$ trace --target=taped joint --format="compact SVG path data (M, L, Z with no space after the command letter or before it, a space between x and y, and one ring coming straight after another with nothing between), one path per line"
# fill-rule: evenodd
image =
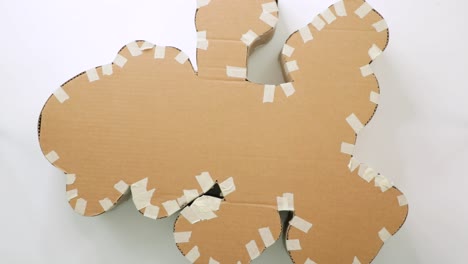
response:
M164 59L165 57L165 53L166 47L164 46L156 46L155 49L154 58L157 59Z
M211 176L210 176L209 172L203 172L199 175L195 176L195 177L201 188L203 192L204 193L205 193L211 189L214 185L215 183Z
M114 205L114 204L109 198L105 198L101 200L99 200L99 202L104 211L106 211L106 212L111 209Z
M374 73L370 65L368 64L369 65L365 65L360 68L361 74L364 78L365 77L372 75Z
M258 18L271 27L275 27L278 21L278 18L274 15L268 12L262 12L261 16Z
M301 244L299 239L294 239L290 240L286 240L286 247L288 251L297 251L302 250Z
M144 42L141 46L140 49L142 51L153 49L155 45L152 43L145 41Z
M198 246L194 246L185 256L188 261L190 261L190 263L195 263L196 261L200 256L200 254Z
M101 67L103 76L109 76L113 74L113 64L106 64Z
M207 32L205 31L201 31L197 32L197 47L198 49L207 50L209 45L209 41L207 39Z
M212 1L210 0L197 0L197 8L199 8L203 7L207 5Z
M78 190L76 189L72 189L74 190L70 190L66 192L66 196L68 201L70 201L78 196Z
M155 189L154 189L147 191L147 188L148 178L145 178L131 185L132 197L134 203L137 209L137 210L141 210L147 207L147 206L151 205L151 200L155 191Z
M392 236L385 227L381 229L378 233L379 238L385 243L391 236L392 238Z
M355 158L353 156L350 160L349 165L348 163L348 167L350 171L350 172L354 172L359 166L360 165L359 161Z
M341 153L347 154L349 155L353 155L355 146L354 144L346 143L347 142L342 142L341 147Z
M119 54L115 57L115 58L113 62L116 65L121 68L123 68L124 67L128 60L128 59L123 56Z
M375 182L375 187L379 187L380 188L382 192L386 192L388 190L393 187L393 184L384 176L380 174L376 176L375 179L374 184Z
M175 58L176 61L181 64L185 64L185 63L188 59L189 58L188 55L181 51Z
M274 98L275 90L276 86L274 85L266 85L265 84L264 89L263 103L272 103L274 102Z
M251 30L249 30L249 31L242 35L241 40L246 46L250 46L259 36L254 32Z
M406 195L401 195L397 197L398 202L401 207L408 205L408 201L406 197L404 196Z
M140 48L136 42L132 42L128 44L127 43L127 48L132 56L139 56L143 54Z
M226 66L226 72L227 76L233 78L246 79L247 77L247 70L246 68L230 66Z
M290 82L288 83L284 83L280 84L280 88L281 87L283 91L287 98L288 97L289 97L295 93L295 89L292 83Z
M85 199L79 198L76 202L74 210L75 210L75 212L81 215L84 215L86 210L87 205L87 201Z
M124 194L129 190L129 185L123 181L122 180L120 181L114 185L114 189L116 189L119 193Z
M303 264L318 264L309 258L305 261L305 263Z
M251 260L253 260L260 256L260 252L258 247L255 241L256 240L253 240L246 244L246 248L248 253Z
M321 13L321 15L327 23L327 24L331 24L332 23L337 19L336 17L330 9L326 9L325 11Z
M219 264L221 263L217 261L211 257L210 256L209 263L207 264Z
M88 70L87 69L86 74L88 78L89 82L93 82L98 80L100 79L98 74L96 68L93 68Z
M219 186L223 195L223 197L225 197L232 193L236 190L236 186L232 177L231 177L219 184Z
M159 214L160 208L157 206L149 205L145 208L144 215L146 217L155 220L157 219Z
M311 21L313 22L311 22L314 27L319 31L320 31L325 27L326 23L318 16L317 16Z
M377 22L372 25L374 27L377 32L381 32L388 29L388 26L385 20L383 19Z
M288 57L291 57L294 52L295 49L291 46L290 46L287 44L286 43L283 47L282 52L282 54Z
M290 193L284 193L283 196L279 197L277 197L277 203L278 211L294 211L294 194Z
M368 54L371 59L371 60L375 60L378 56L382 54L382 50L375 44L374 43L370 49L369 48Z
M355 256L353 260L352 264L361 264L360 260Z
M371 91L370 96L370 101L376 104L379 104L380 100L380 94L373 91Z
M166 211L168 216L170 216L177 212L179 209L180 211L180 207L176 200L170 200L163 203L162 204L162 205Z
M59 156L55 151L52 151L50 152L45 156L48 161L53 164L54 163L58 160L59 160L60 157Z
M373 9L367 2L364 2L354 13L362 19L368 15Z
M306 25L306 26L300 29L299 28L299 32L302 38L304 43L306 43L314 39L308 25Z
M190 240L192 233L191 231L187 232L175 232L174 235L175 242L179 244L180 243L186 243L190 242Z
M288 223L292 226L296 228L305 233L308 233L311 228L312 228L313 224L297 216L294 216L292 220Z
M299 70L299 67L296 60L292 61L290 61L285 64L285 67L288 73L291 73L295 71Z
M349 124L356 134L360 134L359 133L364 127L364 125L362 123L354 113L352 114L346 118L347 123Z
M53 94L57 100L61 103L63 103L70 98L69 96L62 87L59 87Z
M263 4L262 5L263 12L273 13L274 12L278 12L279 10L277 3L274 1L271 2Z
M269 247L274 244L275 240L273 237L273 236L269 227L264 227L266 228L261 228L258 230L264 244L266 248Z
M340 1L334 4L334 8L337 15L337 16L342 17L343 17L347 16L347 12L343 0Z
M66 185L72 185L76 180L76 175L74 174L66 174Z

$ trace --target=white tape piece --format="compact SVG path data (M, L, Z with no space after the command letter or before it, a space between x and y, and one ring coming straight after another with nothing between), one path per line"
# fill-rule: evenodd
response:
M132 42L128 44L127 43L127 48L132 56L139 56L143 54L141 50L140 49L140 48L136 42Z
M199 246L196 246L192 248L185 256L191 263L195 263L196 260L200 257L200 253L198 247Z
M382 54L382 50L375 44L374 43L370 49L369 48L368 54L371 59L371 60L375 60L378 56Z
M274 85L266 85L265 84L264 89L263 103L273 103L274 101L274 97L276 86Z
M197 181L199 184L203 192L204 193L205 193L213 187L215 183L214 181L208 172L203 172L199 175L195 176Z
M210 0L197 0L197 8L203 7L207 5L212 1Z
M294 52L295 49L291 46L287 44L286 43L283 47L282 52L282 54L288 57L291 57Z
M283 83L279 85L281 86L279 87L281 87L283 91L287 98L288 97L289 97L295 93L295 89L292 83Z
M308 233L311 228L312 228L313 224L297 216L294 216L292 220L288 223L292 226L296 228L305 233Z
M66 174L66 185L72 185L76 180L76 175L74 174Z
M207 32L205 31L198 31L197 34L197 47L198 49L207 50L209 45L209 41L207 39Z
M188 203L185 196L183 194L181 197L177 198L177 201L179 205L181 208L185 206Z
M142 51L153 49L155 45L152 43L145 41L144 42L141 46L140 49Z
M98 80L100 79L97 71L96 68L93 68L88 70L87 69L86 74L88 78L89 82L93 82Z
M53 94L57 100L61 103L62 103L69 99L70 98L69 96L62 87L59 87Z
M353 260L352 264L361 264L360 260L355 256Z
M313 261L309 258L305 261L305 263L303 264L317 264L317 263Z
M368 182L370 182L379 175L378 174L374 169L373 169L369 167L365 169L364 172L361 177Z
M129 185L128 184L121 180L122 181L120 181L114 185L114 187L119 193L124 194L128 191L129 187Z
M385 243L391 236L392 238L392 236L385 227L381 229L378 233L379 237L382 241L383 242Z
M197 199L194 202L191 206L193 210L194 209L198 210L202 212L211 211L218 211L220 208L221 203L222 199L210 196L202 196Z
M258 257L260 256L260 252L256 243L255 240L253 240L246 244L246 248L251 260L253 260Z
M109 76L113 74L113 65L111 64L107 64L102 66L102 74L105 76Z
M275 27L278 21L278 18L274 15L270 13L266 12L262 12L261 17L260 15L260 20L261 20L271 27Z
M302 250L302 248L298 239L294 239L290 240L286 240L286 247L288 251L295 251Z
M374 27L377 32L381 32L388 29L388 25L384 19L381 20L377 22L372 25Z
M175 58L175 60L181 64L184 64L188 59L189 58L188 55L181 51Z
M85 199L79 198L76 202L75 209L74 207L75 212L76 212L81 215L84 215L86 210L87 205L87 201Z
M151 200L155 191L155 189L154 189L147 191L147 188L148 178L145 178L131 185L132 197L134 203L138 211L139 210L140 210L150 205L151 205Z
M286 69L288 73L289 73L299 70L299 67L296 60L292 61L290 61L285 64Z
M180 210L180 207L176 200L170 200L163 203L162 204L162 205L166 211L168 215L169 216L175 213L179 210Z
M343 17L347 16L347 12L343 0L340 1L334 4L335 11L337 15L338 16Z
M364 2L355 12L355 14L361 18L361 19L368 15L373 8L366 2Z
M101 200L99 200L99 202L104 211L107 211L111 209L114 205L114 204L109 198L105 198Z
M60 157L58 155L55 151L52 151L50 152L45 156L48 161L53 164L54 163L58 160L59 160Z
M184 195L185 199L185 203L188 203L196 199L199 195L198 190L194 189L190 190L183 190Z
M380 94L373 91L371 91L370 96L370 101L376 104L379 104L380 100Z
M123 68L126 63L127 63L128 59L123 56L119 54L115 57L115 58L113 62L113 63L121 68Z
M221 263L217 261L211 257L210 256L209 263L207 264L219 264Z
M277 197L277 199L278 211L294 211L294 195L291 193L284 193L282 197Z
M271 2L263 4L262 5L263 12L269 12L267 13L277 12L279 11L277 3L274 1Z
M393 184L384 176L380 174L375 177L375 186L380 188L382 192L386 192L388 190L393 187Z
M164 59L165 57L165 53L166 47L162 46L156 46L155 49L154 58L157 59Z
M360 164L359 167L358 174L362 179L364 176L364 174L366 170L369 167L365 164Z
M346 118L346 120L351 127L357 135L364 127L364 126L362 123L354 113L352 114Z
M234 181L235 180L231 177L227 179L226 180L219 184L219 186L223 195L223 197L225 197L234 192L235 190L236 192L236 187Z
M372 75L374 73L370 65L368 64L369 65L362 66L360 69L362 76L365 77Z
M157 206L152 205L148 205L145 209L144 214L145 217L155 220L157 219L159 214L160 208Z
M314 27L319 31L320 31L325 27L326 23L318 16L317 16L311 21L313 22L311 22Z
M348 167L350 171L350 172L354 172L359 166L360 165L359 161L355 158L353 156L350 160L349 165L348 163Z
M273 236L269 227L264 227L266 228L261 228L258 230L264 244L266 248L274 244L275 240L273 237Z
M244 79L248 78L247 77L247 70L246 68L230 66L226 66L226 73L228 77Z
M241 40L246 46L250 46L259 36L254 32L251 30L249 30L249 31L242 35Z
M306 42L313 40L313 37L308 25L306 25L306 26L300 29L299 28L299 32L302 38L304 43L308 43Z
M328 24L330 24L334 22L337 18L336 17L330 9L326 9L325 11L321 13L321 15Z
M408 201L406 197L404 196L406 195L401 195L397 197L398 202L401 207L404 206L408 205Z
M200 218L196 213L191 207L187 206L181 212L181 214L189 223L194 224L202 220Z
M174 235L175 242L179 244L180 243L186 243L190 242L190 240L192 233L191 231L187 232L175 232Z
M78 190L76 189L72 189L74 190L70 190L66 192L67 200L70 201L78 196Z
M347 154L349 155L353 155L354 151L354 149L355 145L349 143L343 142L342 141L341 148L341 153Z

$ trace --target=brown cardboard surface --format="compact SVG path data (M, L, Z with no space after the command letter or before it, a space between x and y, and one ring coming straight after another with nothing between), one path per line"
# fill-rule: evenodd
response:
M232 176L237 190L225 197L214 219L191 224L181 215L176 222L175 232L193 232L189 242L177 244L184 255L197 246L201 255L195 263L207 263L212 258L222 263L248 263L250 258L245 246L253 239L261 252L265 247L258 230L268 226L274 238L278 239L281 229L276 199L289 192L294 195L294 214L314 225L306 234L294 227L288 229L287 240L300 239L301 250L289 251L295 263L304 263L308 259L321 263L352 263L355 256L363 263L369 263L383 244L378 234L384 227L391 234L396 233L406 218L408 207L399 203L400 191L395 188L383 191L372 181L368 182L358 175L358 169L350 173L348 166L351 156L340 152L342 142L354 144L357 135L345 120L353 112L364 125L370 120L377 106L369 100L370 93L380 91L374 75L363 77L360 68L371 61L368 52L373 44L384 50L387 44L388 30L377 32L372 25L382 19L374 10L362 19L353 13L365 2L361 0L344 0L348 16L340 17L320 31L309 25L314 39L306 43L296 31L286 43L296 49L291 57L281 56L282 64L295 60L300 68L286 76L294 85L295 93L287 98L279 85L275 89L274 103L263 103L264 85L227 77L225 65L246 67L247 46L239 40L251 28L259 35L267 32L271 35L271 28L258 18L262 11L261 4L269 1L237 1L235 6L226 1L214 0L197 11L197 30L207 30L208 50L198 50L199 74L195 73L189 61L182 64L175 60L181 51L174 48L165 48L165 59L154 59L155 48L142 51L141 55L133 56L126 45L119 53L128 60L123 68L113 65L113 75L103 75L101 66L97 68L99 80L90 82L86 73L79 75L62 86L69 99L63 102L52 96L42 110L39 133L41 148L45 155L53 151L60 157L53 164L65 172L76 175L76 180L67 186L67 191L77 190L78 194L69 201L74 209L79 198L87 201L84 215L91 216L106 212L100 202L106 198L115 204L122 195L114 186L119 180L131 185L145 179L151 205L160 207L158 218L168 216L163 203L176 200L184 195L183 191L196 189L201 196L203 191L194 176L207 171L219 184ZM227 17L234 23L222 24L215 22Z

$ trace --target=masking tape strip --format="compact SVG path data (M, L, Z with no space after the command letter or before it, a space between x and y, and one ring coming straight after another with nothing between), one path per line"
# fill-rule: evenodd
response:
M294 52L295 49L291 46L287 44L286 43L283 47L282 52L282 54L288 57L291 57Z
M355 14L359 16L361 19L368 15L370 11L372 11L373 8L366 2L364 2L355 12Z
M292 226L300 230L305 233L308 233L311 228L312 228L313 224L297 216L294 216L292 220L288 223Z
M370 182L379 175L378 174L376 171L369 167L367 167L364 171L364 173L361 173L361 177L368 182Z
M211 0L197 0L197 8L203 7L209 4Z
M76 178L76 175L74 174L66 174L66 183L67 185L71 185L75 182Z
M326 23L318 16L317 16L311 21L313 22L311 22L314 27L319 31L320 31L325 27Z
M126 64L128 60L123 56L119 54L115 57L115 58L113 62L113 63L121 68L123 68L125 64Z
M160 208L157 206L152 205L148 205L145 209L144 214L144 216L149 218L152 219L156 220L159 214Z
M351 115L346 118L346 120L351 127L355 132L357 135L364 127L364 126L358 118L353 112Z
M256 243L255 240L253 240L246 244L246 248L251 260L252 260L260 256L260 252Z
M162 204L168 215L169 216L175 213L180 209L179 205L176 200L170 200L163 203Z
M132 42L128 44L127 43L127 48L132 56L138 56L142 55L142 50L141 52L140 48L136 42Z
M230 66L226 66L226 72L228 77L244 79L248 78L247 77L247 70L246 68Z
M288 210L287 205L287 200L283 197L277 197L277 205L278 211L286 211Z
M292 61L290 61L285 64L286 70L290 73L298 70L299 68L296 60Z
M375 177L375 186L380 188L382 192L386 192L388 190L393 187L393 184L384 176L380 174Z
M409 204L408 203L406 196L405 198L405 195L401 195L397 197L399 205L401 206L405 206Z
M155 45L149 42L145 41L140 48L141 51L149 50L153 48L154 48Z
M384 243L392 236L385 227L381 229L378 233L379 237Z
M203 192L205 193L213 187L215 183L212 178L208 172L203 172L199 175L195 176Z
M198 49L207 50L209 45L209 43L207 39L207 32L205 31L198 31L197 34L197 47Z
M224 197L232 193L236 190L236 187L234 181L232 177L231 177L227 179L226 180L219 184L219 186Z
M366 164L360 164L358 172L358 175L361 177L363 177L365 172L368 167Z
M355 158L353 156L350 160L349 165L348 163L348 167L350 171L350 172L354 172L359 166L360 165L359 161Z
M123 194L127 192L129 188L129 185L123 181L122 180L120 181L114 185L114 187L119 193Z
M60 158L56 152L54 151L49 152L46 156L45 156L48 161L53 164L54 163Z
M278 211L294 211L294 194L290 193L284 193L282 197L277 197L278 209Z
M219 264L221 263L215 260L211 257L210 256L209 263L207 264Z
M184 194L185 200L186 203L190 202L197 198L199 195L198 190L194 189L190 190L183 190Z
M264 227L266 228L261 228L258 230L261 237L266 248L274 244L275 240L273 237L273 236L269 227Z
M261 20L267 24L272 27L275 27L278 21L278 18L274 15L270 13L266 12L262 12L261 17L260 15L260 20Z
M187 61L189 57L185 53L181 51L175 58L175 60L181 64L183 64Z
M295 251L302 250L299 239L293 239L291 240L286 240L286 247L288 251Z
M93 82L98 80L100 79L98 74L96 68L93 68L88 70L87 69L86 74L88 78L89 82Z
M361 264L360 260L355 256L353 260L352 264Z
M165 57L165 51L166 47L162 46L156 46L155 49L154 58L157 59L164 59Z
M199 246L194 246L185 256L191 263L195 263L196 260L200 257L200 253L198 247Z
M326 9L325 11L321 13L321 15L325 20L328 24L330 24L336 20L337 19L336 17L330 9Z
M388 25L384 19L381 20L377 22L372 25L376 30L377 32L381 32L388 29Z
M372 60L376 59L378 56L382 54L382 50L375 44L374 43L370 49L369 48L368 54L371 59Z
M283 91L286 96L287 97L288 97L294 94L295 93L295 89L292 83L284 83L280 84L280 85Z
M349 155L353 155L355 145L344 142L342 142L341 147L341 153L347 154Z
M272 103L274 102L274 98L275 90L276 86L274 85L266 85L265 84L264 89L263 103Z
M61 103L62 103L69 99L70 98L69 96L62 87L60 87L53 93L56 99Z
M313 261L309 258L305 261L305 263L303 264L317 264L317 263Z
M306 25L306 26L300 29L299 28L299 32L302 38L304 43L308 43L306 42L313 40L313 37L308 25Z
M273 2L269 2L269 3L262 4L262 8L264 12L272 13L273 12L277 12L279 11L277 3L274 0Z
M141 193L134 193L132 187L132 198L137 210L141 210L141 209L145 208L151 204L151 200L154 194L155 190L155 189Z
M99 202L104 211L107 211L111 209L114 205L114 204L109 198L105 198L101 200L99 200Z
M340 1L334 4L335 11L337 15L338 16L342 17L347 16L347 12L343 0Z
M222 199L221 198L217 198L212 196L208 196L204 195L197 199L196 199L192 205L198 207L197 209L208 210L206 209L213 211L218 211L220 208L221 203Z
M191 207L187 206L181 211L181 215L189 222L192 224L194 224L202 220L200 218L196 213Z
M70 201L78 196L78 190L76 189L72 189L74 190L70 190L66 192L67 200Z
M369 65L362 66L360 69L361 73L363 77L366 77L373 74L374 73L370 65L368 64Z
M379 104L380 100L380 94L373 91L371 91L370 96L370 101L376 104Z
M111 64L107 64L102 66L102 74L105 76L109 76L113 74L113 65Z
M76 212L81 215L84 215L86 210L87 205L87 201L85 199L79 198L76 202L75 209L74 207L75 212Z
M175 232L174 234L174 238L176 243L186 243L190 242L190 240L192 232L190 231L188 232Z
M137 195L139 194L146 193L147 191L148 178L145 178L141 180L132 184L131 186L131 190L133 195Z
M249 30L249 31L242 35L241 40L242 42L248 46L249 46L259 37L256 33L251 30Z

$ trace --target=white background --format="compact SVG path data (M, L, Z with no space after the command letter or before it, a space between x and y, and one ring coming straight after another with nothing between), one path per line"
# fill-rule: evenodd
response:
M111 61L121 46L135 39L144 39L160 45L170 45L182 48L195 62L194 0L142 0L138 1L94 0L66 1L0 0L0 175L2 183L0 229L0 263L80 264L125 263L187 263L172 242L172 218L156 222L140 216L129 201L101 217L87 218L74 214L65 199L65 180L62 174L44 159L39 148L36 128L38 116L45 101L58 86L79 72ZM409 199L410 211L407 222L398 234L388 241L374 262L382 264L405 263L439 263L460 264L468 262L468 181L466 165L468 161L468 65L467 16L468 2L456 0L368 1L387 19L391 32L390 47L373 65L381 84L382 94L381 104L373 120L360 136L358 142L358 158L374 167L393 180ZM252 80L273 83L282 82L276 59L283 42L291 32L305 25L319 11L332 4L335 0L284 0L280 2L281 21L273 42L254 54L249 64L258 66L248 72ZM281 243L277 244L254 263L284 264L290 263Z

